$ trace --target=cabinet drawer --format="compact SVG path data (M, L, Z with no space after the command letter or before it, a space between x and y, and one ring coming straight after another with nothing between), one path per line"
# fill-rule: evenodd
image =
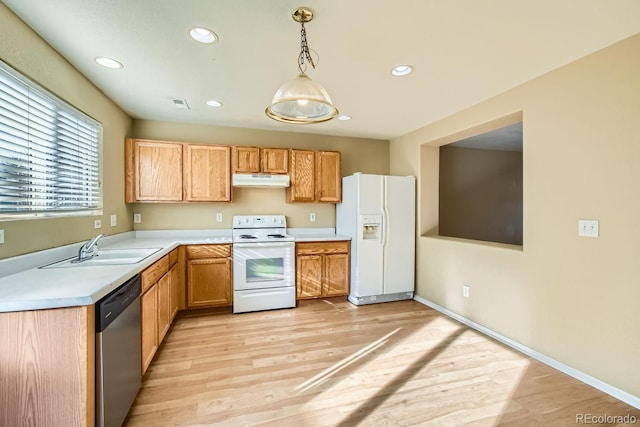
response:
M186 247L186 254L188 259L209 258L231 257L231 245L225 244L219 244L217 245L191 245Z
M141 275L141 292L144 293L148 289L164 275L168 271L169 261L169 255L166 255L144 271Z
M344 253L348 253L349 249L350 241L331 241L329 242L314 242L296 243L296 254L299 255L325 254Z
M178 261L178 249L176 248L169 253L169 262L168 266L171 267L177 263Z

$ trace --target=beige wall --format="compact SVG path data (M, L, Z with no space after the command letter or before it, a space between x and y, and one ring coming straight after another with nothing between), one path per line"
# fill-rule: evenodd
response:
M0 245L0 259L21 254L85 240L99 233L112 234L132 230L130 210L124 202L123 190L124 182L124 137L130 130L132 123L130 118L62 57L0 2L0 59L46 88L78 109L99 121L103 124L104 190L104 216L65 218L39 219L0 222L0 229L5 230L5 243ZM112 214L117 215L118 226L111 228L109 219ZM102 219L102 229L94 230L94 219Z
M439 235L518 245L522 245L522 152L456 147L446 145L439 149Z
M342 154L342 176L349 175L358 171L366 173L385 174L389 173L389 141L378 140L258 130L190 124L141 120L135 120L131 136L141 138L212 144L339 150ZM136 230L155 229L201 229L230 228L233 214L286 214L289 227L335 227L335 205L320 203L286 203L285 189L233 188L233 201L229 203L153 204L134 204L134 212L142 214L142 222L134 225ZM223 223L215 223L215 213L223 213ZM316 214L316 222L310 222L308 216L312 212Z
M637 224L640 213L639 185L640 180L640 83L640 34L630 38L438 122L391 141L391 174L415 174L419 176L417 264L417 294L510 338L631 394L640 397L640 346L638 302L640 298L640 228ZM522 251L503 245L437 237L438 215L438 145L454 134L521 111L523 116L524 246ZM601 236L596 239L577 236L577 219L599 219ZM462 284L470 285L470 299L462 298Z

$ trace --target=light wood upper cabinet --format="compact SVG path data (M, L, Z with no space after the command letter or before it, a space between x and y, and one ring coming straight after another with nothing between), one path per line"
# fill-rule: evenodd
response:
M125 198L126 202L147 201L161 201L166 202L182 200L182 167L183 163L182 144L169 142L127 139L125 149L126 157Z
M289 149L273 148L263 148L261 151L262 172L273 174L287 174L289 170Z
M287 202L314 202L316 197L315 180L315 152L311 150L302 150L292 149L290 152L290 179L291 183L287 190Z
M190 201L225 202L231 200L231 188L230 169L231 147L227 146L204 145L133 139L127 139L125 149L125 199L126 203L141 202L169 202Z
M233 173L256 173L279 174L287 174L289 169L289 150L282 148L262 148L256 147L234 146L232 149L232 166L231 168Z
M217 201L222 202L231 200L230 162L231 150L229 146L200 145L190 144L184 144L184 151L185 164L184 169L184 179L185 195L184 200L189 201Z
M316 154L316 201L323 202L337 203L341 202L341 187L342 183L341 170L341 153L333 151L318 151Z
M234 146L232 150L232 169L233 173L257 173L261 171L260 154L260 148L256 147Z
M341 188L342 184L341 171L341 153L334 151L317 151L292 149L290 155L290 172L291 184L287 191L287 202L318 202L339 203L341 199Z

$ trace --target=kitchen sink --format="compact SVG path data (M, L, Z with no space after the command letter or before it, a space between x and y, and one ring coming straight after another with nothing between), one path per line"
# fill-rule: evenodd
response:
M96 255L82 262L78 262L76 257L67 259L40 267L41 268L64 268L79 267L94 266L117 265L134 264L138 263L162 249L163 248L136 248L132 249L102 249L98 251Z

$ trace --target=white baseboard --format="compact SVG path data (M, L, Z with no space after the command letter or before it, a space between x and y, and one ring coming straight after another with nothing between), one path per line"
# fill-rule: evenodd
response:
M419 296L415 295L414 300L432 308L439 312L508 346L526 355L570 376L618 399L640 410L640 398L617 388L574 368L547 356L532 349L468 319L448 309Z

